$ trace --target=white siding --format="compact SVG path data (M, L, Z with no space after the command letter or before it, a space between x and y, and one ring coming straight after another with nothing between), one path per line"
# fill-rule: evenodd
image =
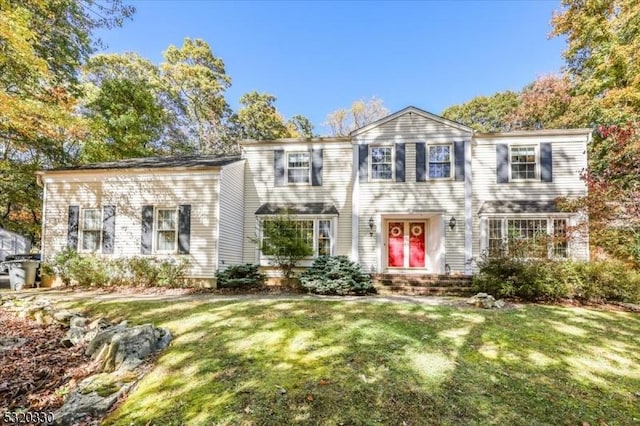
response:
M105 205L116 205L114 257L144 256L141 252L141 210L143 205L153 205L159 207L176 207L183 204L191 204L190 253L188 257L191 264L189 278L212 278L217 264L216 247L219 176L218 170L193 170L173 171L160 169L136 172L128 170L57 173L45 175L46 200L44 214L46 221L43 227L42 243L43 255L50 260L67 245L68 216L68 206L75 205L81 208L99 208ZM167 257L172 255L159 255L156 257Z
M217 267L224 270L227 266L241 264L243 260L243 245L244 233L243 229L244 221L244 173L245 161L243 160L223 167L220 178L219 215L220 226L219 231L218 249L219 257Z
M586 195L586 186L580 177L587 164L586 150L587 136L583 135L552 136L532 133L528 136L511 137L507 136L475 139L472 144L473 154L473 257L478 258L481 253L481 233L479 211L484 201L506 200L550 201L560 197L578 197ZM552 143L552 182L531 181L521 182L497 183L496 170L496 143L533 145L537 146L541 143ZM588 248L586 240L577 240L572 242L571 251L573 257L580 259L588 259Z
M337 242L334 254L351 256L351 235L352 151L349 142L326 142L284 141L280 143L265 143L258 145L245 146L246 165L245 170L244 262L255 263L258 255L257 244L251 240L257 238L257 223L255 213L263 203L297 203L320 202L334 205L339 213L337 224ZM323 179L322 186L301 185L287 185L276 187L274 183L274 152L277 148L287 151L309 151L313 149L323 149Z
M429 220L429 233L427 247L427 256L433 258L428 273L444 273L444 265L448 264L453 272L464 272L465 261L464 256L465 231L464 210L464 182L452 180L428 180L424 182L416 182L416 151L415 143L419 142L427 144L470 140L471 134L415 113L408 113L354 137L354 144L380 145L398 143L405 143L405 182L358 182L359 201L358 224L359 222L358 251L359 263L367 270L383 271L386 266L386 255L384 217L400 218L403 213L408 219L422 217ZM369 220L372 216L376 222L376 236L370 237ZM451 217L456 217L457 227L453 231L446 225ZM437 239L444 240L444 248L440 243ZM452 176L456 175L452 163Z

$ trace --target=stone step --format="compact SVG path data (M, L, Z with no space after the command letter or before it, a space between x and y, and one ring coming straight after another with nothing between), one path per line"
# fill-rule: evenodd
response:
M423 287L460 287L471 286L472 281L470 276L442 275L425 275L391 274L372 274L372 283L383 286L400 286Z

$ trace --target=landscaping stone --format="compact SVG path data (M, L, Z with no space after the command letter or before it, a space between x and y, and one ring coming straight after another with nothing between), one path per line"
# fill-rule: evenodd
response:
M3 296L0 303L3 308L13 310L22 318L31 318L42 325L57 322L69 328L60 342L64 347L71 347L86 342L87 346L85 353L98 362L101 372L88 377L81 381L75 390L71 392L60 409L55 413L56 425L78 424L85 416L102 417L119 398L133 386L138 379L138 368L153 352L166 348L172 339L170 332L165 329L158 328L150 324L129 327L126 320L115 325L100 317L92 321L87 318L69 310L56 310L49 300L32 296L25 297ZM26 339L0 339L0 352L25 344Z
M479 307L486 309L490 309L494 308L497 309L501 309L505 306L505 302L501 299L497 300L492 296L486 293L477 293L477 294L468 299L467 298L467 303L474 306Z

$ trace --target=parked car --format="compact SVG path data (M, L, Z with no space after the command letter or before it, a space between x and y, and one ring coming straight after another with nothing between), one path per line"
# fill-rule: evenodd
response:
M7 255L2 263L0 263L0 273L4 274L8 273L8 264L7 262L19 260L29 260L40 261L41 257L40 253L35 253L33 254L27 253L23 254L11 254ZM39 265L36 271L36 278L35 278L37 282L41 281L41 266Z

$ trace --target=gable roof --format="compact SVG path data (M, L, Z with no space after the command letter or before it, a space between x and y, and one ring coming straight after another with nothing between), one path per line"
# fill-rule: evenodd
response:
M428 112L413 106L409 106L403 109L355 130L350 133L351 136L355 136L375 128L406 114L416 114L429 120L432 120L447 126L452 127L467 133L474 133L473 129L464 125L437 115Z
M187 156L172 156L156 157L134 158L110 162L96 163L92 163L69 167L65 167L41 171L42 172L84 170L132 169L162 168L181 167L198 167L198 168L223 166L240 160L241 156L225 156L203 155L191 155Z

